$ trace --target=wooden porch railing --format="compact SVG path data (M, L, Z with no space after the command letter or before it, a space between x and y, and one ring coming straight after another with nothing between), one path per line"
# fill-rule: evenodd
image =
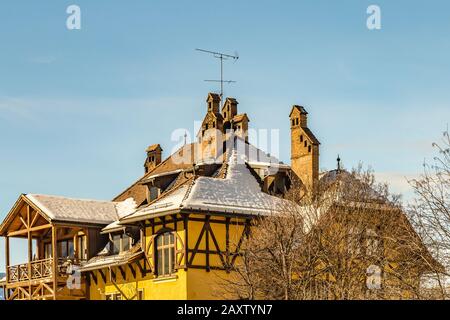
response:
M9 283L13 283L17 282L42 279L52 277L53 273L53 258L37 260L31 262L13 266L9 266L7 272L9 273L7 278ZM70 260L74 264L74 260L69 259L58 258L58 271L60 275L66 275L66 269ZM75 262L75 264L79 264L79 262Z

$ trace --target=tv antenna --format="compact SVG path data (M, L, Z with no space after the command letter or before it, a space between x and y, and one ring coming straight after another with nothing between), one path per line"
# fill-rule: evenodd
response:
M205 80L203 81L210 82L220 82L221 88L220 94L221 102L222 104L223 102L223 85L224 83L231 84L229 83L234 83L237 81L231 80L224 80L223 77L223 60L233 59L235 61L239 59L239 57L237 53L234 55L225 54L225 53L211 51L197 48L195 50L206 53L212 54L215 58L220 59L221 72L220 73L220 80Z

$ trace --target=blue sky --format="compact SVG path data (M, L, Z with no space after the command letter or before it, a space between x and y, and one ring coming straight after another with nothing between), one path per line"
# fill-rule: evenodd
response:
M3 219L20 193L43 193L87 198L110 199L142 174L145 146L159 142L167 152L172 149L171 132L176 128L193 129L193 121L202 119L205 112L205 97L209 91L217 91L218 87L202 79L218 78L219 66L215 59L193 50L197 47L240 54L238 62L225 62L225 76L238 82L226 87L225 95L238 98L240 111L248 113L253 128L281 129L280 159L289 163L289 112L292 104L303 104L310 113L310 126L322 143L320 166L324 169L334 169L336 156L340 154L345 166L352 167L360 161L372 166L380 178L391 181L394 190L408 194L405 177L414 177L421 169L421 163L433 155L431 143L439 139L450 119L450 37L450 3L446 1L367 1L363 0L323 1L143 1L74 0L70 1L1 1L0 10L0 218ZM371 31L366 28L366 8L372 4L380 5L382 15L382 30ZM72 4L80 5L82 15L82 29L70 31L66 28L66 8ZM13 263L25 262L23 244L14 243ZM0 239L0 270L4 269L4 244Z

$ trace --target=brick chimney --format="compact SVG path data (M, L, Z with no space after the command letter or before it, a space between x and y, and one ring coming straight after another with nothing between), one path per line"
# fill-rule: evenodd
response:
M319 174L319 149L320 143L308 127L307 122L307 117L308 113L303 106L294 105L289 116L290 120L291 134L291 169L301 180L307 191L314 191L317 185Z
M150 146L146 149L147 157L144 164L145 169L145 173L147 173L154 169L155 167L161 163L162 159L162 151L163 151L160 145L161 144L155 144Z

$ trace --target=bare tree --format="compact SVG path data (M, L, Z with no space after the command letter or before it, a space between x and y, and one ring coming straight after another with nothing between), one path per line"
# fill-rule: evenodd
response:
M429 250L432 256L424 258L430 269L426 276L422 278L423 285L422 296L434 298L445 299L449 297L447 288L448 284L448 272L450 265L450 142L449 131L443 133L442 142L432 144L436 148L437 154L431 163L424 163L424 167L423 172L419 178L409 181L414 190L416 197L414 202L409 209L409 216L411 221L421 240ZM434 262L437 259L438 263Z
M248 299L377 299L419 298L419 278L424 271L422 260L424 248L402 211L399 197L391 194L387 185L376 183L372 170L363 170L361 166L349 172L343 170L329 172L321 179L317 192L311 196L305 196L299 199L300 185L294 185L285 197L293 204L279 209L283 212L254 220L251 233L243 245L244 251L231 277L224 281L223 288L237 298Z

